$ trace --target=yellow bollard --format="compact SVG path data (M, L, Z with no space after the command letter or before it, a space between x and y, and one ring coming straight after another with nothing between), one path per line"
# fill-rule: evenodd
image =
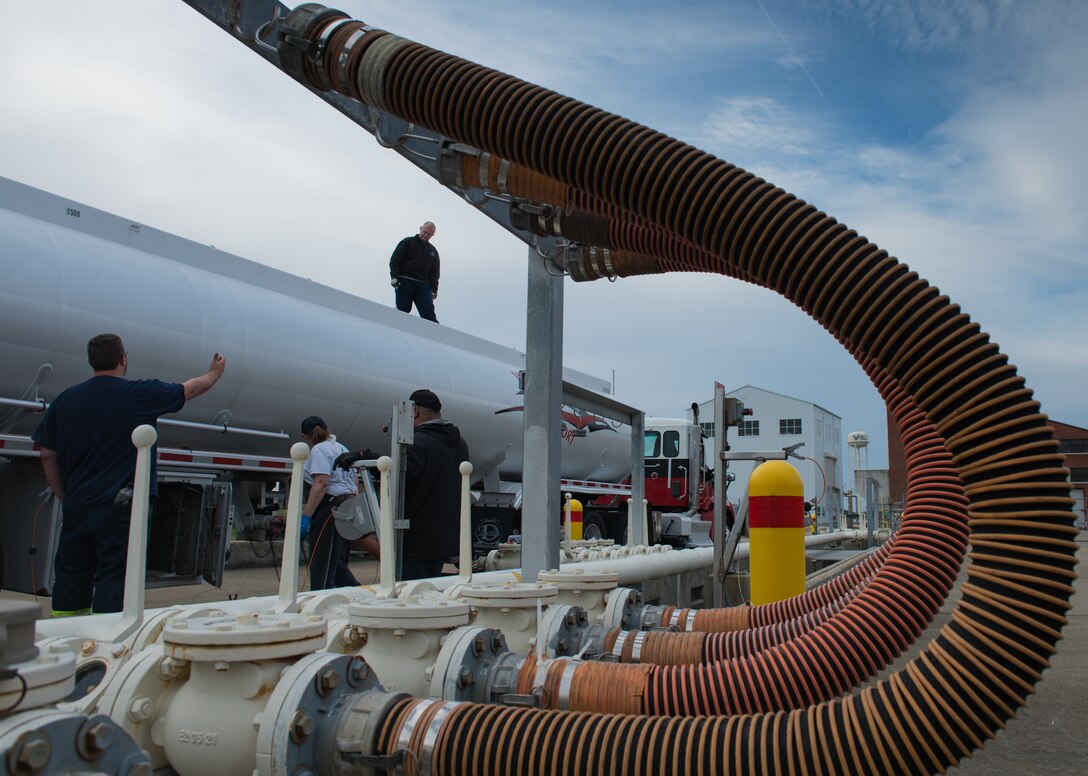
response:
M581 541L583 538L583 505L579 500L570 498L567 503L565 514L567 529L567 538L571 541Z
M766 604L805 592L805 519L802 478L793 466L784 461L766 461L754 470L749 480L749 535L751 600L753 604Z

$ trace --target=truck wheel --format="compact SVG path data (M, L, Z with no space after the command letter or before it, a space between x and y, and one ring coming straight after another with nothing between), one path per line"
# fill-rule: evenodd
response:
M596 539L608 539L607 532L603 518L599 514L590 512L583 515L582 525L583 540Z

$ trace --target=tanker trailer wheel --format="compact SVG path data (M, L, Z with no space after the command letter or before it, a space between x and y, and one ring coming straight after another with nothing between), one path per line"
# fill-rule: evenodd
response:
M608 539L608 535L604 520L598 513L592 512L588 512L583 515L582 526L582 534L583 540L598 539Z

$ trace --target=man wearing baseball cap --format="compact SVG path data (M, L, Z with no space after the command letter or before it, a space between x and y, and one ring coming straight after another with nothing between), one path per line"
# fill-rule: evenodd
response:
M414 405L414 442L407 452L407 470L405 486L405 517L410 520L410 529L405 533L403 547L403 580L435 577L442 573L445 562L458 554L461 486L460 463L469 460L469 450L457 427L441 415L441 403L437 395L429 389L419 389L409 396Z

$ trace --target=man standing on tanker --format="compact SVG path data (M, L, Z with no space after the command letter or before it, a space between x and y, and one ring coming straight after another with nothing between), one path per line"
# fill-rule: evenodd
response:
M408 448L404 500L404 513L411 526L404 536L402 574L404 580L428 578L440 575L447 560L458 554L459 540L461 477L459 469L461 462L469 460L469 450L457 427L441 416L441 402L433 392L426 388L411 393L410 399L414 404L414 443Z
M64 390L50 405L32 438L40 445L41 463L54 494L63 505L63 523L56 557L52 607L54 617L118 611L122 610L132 494L137 451L130 438L135 427L145 424L154 426L159 416L179 411L187 401L206 392L221 378L226 360L216 352L206 373L181 383L167 383L157 380L126 380L128 356L120 336L108 333L94 336L87 345L88 361L94 372L90 379ZM157 495L156 456L152 448L149 494Z
M420 228L418 234L405 238L399 242L390 259L390 270L391 284L395 290L395 301L397 309L410 314L414 302L420 317L437 323L434 306L438 293L440 270L440 261L438 252L430 242L436 231L434 223L427 220Z

